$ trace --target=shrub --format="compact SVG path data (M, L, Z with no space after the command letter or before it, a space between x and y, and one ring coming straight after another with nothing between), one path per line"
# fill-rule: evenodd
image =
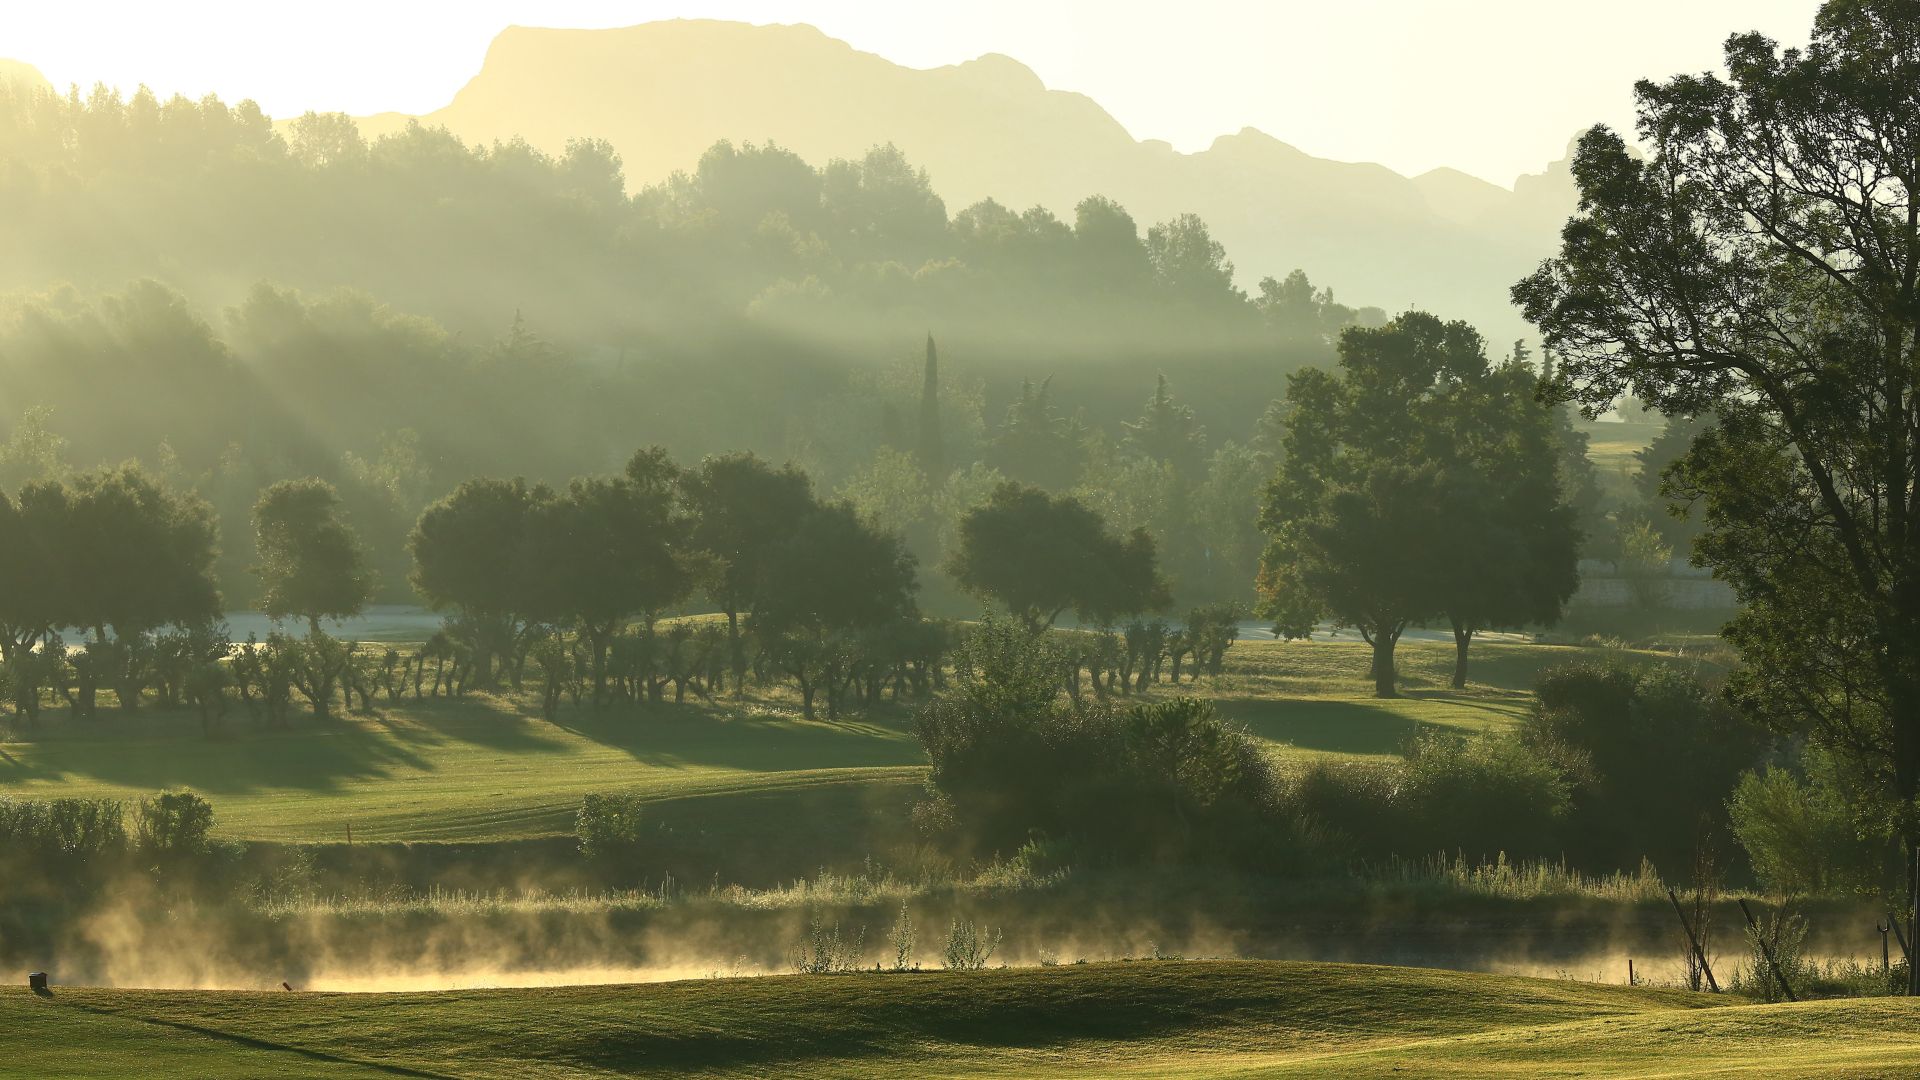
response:
M1291 781L1288 798L1298 815L1336 833L1350 853L1369 855L1389 855L1406 847L1400 807L1394 801L1402 770L1400 763L1344 762L1321 762L1308 766ZM1422 850L1408 854L1433 854Z
M915 957L917 945L917 934L907 903L903 898L897 919L889 935L889 942L893 955L892 971L903 972L918 966Z
M121 801L109 799L88 799L22 800L0 795L0 844L14 854L34 859L65 859L85 861L124 850L128 846Z
M1451 849L1487 859L1503 852L1526 856L1547 854L1556 847L1558 826L1568 813L1570 785L1554 763L1535 754L1514 738L1482 735L1465 739L1429 734L1411 746L1394 801L1402 816L1412 850L1402 850L1403 855Z
M1549 670L1537 683L1535 708L1522 727L1522 738L1533 751L1556 761L1573 782L1569 838L1580 853L1626 864L1648 854L1662 861L1683 862L1701 831L1718 831L1726 826L1726 799L1740 774L1753 765L1765 746L1765 738L1712 691L1683 669L1666 664L1638 669L1616 662L1581 662Z
M632 794L589 794L584 796L576 821L576 834L581 854L592 861L617 861L629 859L637 853L641 842L643 802L639 796Z
M135 817L135 847L143 853L156 856L182 856L207 854L210 849L208 838L214 816L212 806L196 795L184 792L163 792L151 798L142 798L137 805Z
M851 938L843 937L838 922L828 928L817 910L810 914L808 935L790 951L790 961L797 974L840 974L855 971L859 967L864 941L864 928Z
M949 970L974 971L983 969L1002 940L1001 930L995 929L989 937L971 920L960 920L956 918L950 923L944 955L944 966Z
M1803 779L1788 768L1776 766L1745 774L1735 788L1729 807L1733 834L1748 855L1757 876L1770 888L1784 894L1829 894L1843 892L1872 892L1883 884L1894 841L1890 835L1863 840L1856 825L1857 808L1837 783L1830 757L1811 752L1802 760L1808 775ZM1876 820L1892 820L1891 816L1876 816Z
M1570 785L1555 763L1510 737L1484 735L1464 738L1431 733L1410 745L1405 762L1320 764L1303 771L1292 783L1288 798L1299 815L1332 831L1346 842L1338 846L1350 853L1369 857L1433 855L1438 852L1459 853L1475 858L1546 855L1557 849L1558 830L1568 811Z

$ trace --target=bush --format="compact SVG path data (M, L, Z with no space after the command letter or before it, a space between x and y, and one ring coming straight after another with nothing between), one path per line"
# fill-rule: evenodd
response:
M639 796L631 794L588 794L583 799L576 821L576 834L581 854L590 860L614 862L630 859L637 853L641 843L643 802Z
M808 936L790 950L790 961L797 974L840 974L854 972L860 965L864 942L864 928L850 938L843 936L838 923L828 926L818 912L810 913Z
M1570 784L1557 767L1515 739L1496 735L1461 739L1429 734L1411 746L1394 801L1403 816L1411 848L1401 854L1459 851L1471 857L1490 858L1502 853L1521 856L1543 856L1556 849L1558 828L1569 811Z
M929 758L934 805L918 818L949 823L993 851L1008 851L1037 835L1074 840L1077 849L1109 858L1196 860L1253 853L1289 831L1276 827L1276 785L1266 757L1245 733L1222 722L1209 702L1186 699L1120 705L1110 700L1073 702L1064 698L1064 662L1049 640L1001 620L988 620L960 648L953 688L920 711L915 730Z
M1891 835L1862 839L1856 824L1857 808L1838 784L1829 757L1811 753L1802 761L1808 775L1803 779L1788 768L1776 766L1743 775L1730 801L1731 831L1748 855L1757 876L1774 891L1785 894L1814 895L1852 892L1865 894L1890 885L1886 868L1898 858ZM1889 814L1876 820L1893 820Z
M1380 764L1319 764L1306 770L1295 779L1288 795L1298 813L1341 836L1346 852L1369 857L1414 857L1446 852L1478 858L1543 856L1557 851L1559 827L1568 813L1570 785L1557 766L1511 737L1482 735L1464 739L1434 733L1411 744L1404 762Z
M0 844L12 855L35 859L57 859L87 861L126 850L127 842L122 802L110 799L88 799L22 800L0 795Z
M1319 762L1305 768L1291 783L1287 797L1299 816L1337 834L1346 850L1354 854L1386 856L1408 847L1401 808L1394 803L1404 767L1399 763L1343 762ZM1429 855L1434 852L1423 850L1407 854Z
M135 817L135 847L146 855L167 857L203 855L211 851L208 837L213 821L213 809L205 800L189 792L163 792L154 797L141 799L137 805Z
M944 955L944 966L949 970L974 971L984 969L991 956L997 949L1002 939L1001 930L995 929L989 937L973 921L954 919L950 924Z
M1627 865L1644 857L1683 863L1702 833L1718 832L1726 827L1726 800L1740 773L1754 765L1767 740L1714 692L1674 664L1637 668L1616 662L1581 662L1549 670L1537 683L1535 708L1522 727L1522 739L1536 753L1555 760L1573 783L1569 840L1579 854Z

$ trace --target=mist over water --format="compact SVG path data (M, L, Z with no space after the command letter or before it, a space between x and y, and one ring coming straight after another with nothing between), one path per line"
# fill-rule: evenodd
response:
M136 902L122 900L83 920L43 963L59 984L158 989L354 992L412 992L639 983L792 974L794 949L808 939L812 918L857 946L858 968L893 967L892 928L899 905L758 910L694 901L648 910L576 907L450 915L311 912L238 919L229 911L183 909L157 917ZM1150 913L1051 900L1009 901L909 903L917 938L909 966L938 971L949 923L959 918L1004 935L988 966L1028 967L1119 960L1241 958L1392 965L1617 984L1626 984L1630 959L1639 984L1684 985L1683 942L1675 919L1656 910L1532 912L1523 918L1302 913L1298 923L1238 927L1196 911ZM1880 948L1870 912L1846 910L1816 914L1805 954L1813 962L1850 961L1877 968ZM1722 914L1715 924L1709 955L1723 985L1747 960L1744 936Z

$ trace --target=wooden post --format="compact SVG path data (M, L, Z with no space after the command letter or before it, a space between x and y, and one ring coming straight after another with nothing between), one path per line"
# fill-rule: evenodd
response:
M1685 932L1690 946L1701 967L1710 990L1716 994L1720 991L1703 950L1702 946L1677 899L1677 895L1673 889L1668 888L1668 895Z
M1632 987L1637 985L1637 981L1634 970L1634 961L1630 956L1627 960L1628 977L1628 986Z
M1771 949L1760 932L1757 922L1752 915L1744 898L1739 898L1738 903L1748 923L1754 934L1754 938L1780 987L1789 1002L1797 1002L1797 997L1793 992Z

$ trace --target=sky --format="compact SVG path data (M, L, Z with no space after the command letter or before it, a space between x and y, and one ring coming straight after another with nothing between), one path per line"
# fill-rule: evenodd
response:
M1177 4L1136 0L974 0L936 5L895 0L708 0L462 0L458 2L141 2L41 3L0 0L0 55L36 65L57 85L95 83L254 100L275 117L319 111L424 113L443 105L478 69L490 38L506 25L607 27L680 17L722 18L757 23L805 23L903 65L933 68L997 51L1024 62L1051 88L1083 92L1101 104L1137 138L1166 140L1182 151L1203 150L1216 136L1252 126L1322 158L1378 162L1410 176L1444 165L1505 185L1559 157L1573 134L1598 121L1631 128L1633 80L1714 68L1730 31L1758 29L1787 44L1804 44L1818 0L1184 0Z

